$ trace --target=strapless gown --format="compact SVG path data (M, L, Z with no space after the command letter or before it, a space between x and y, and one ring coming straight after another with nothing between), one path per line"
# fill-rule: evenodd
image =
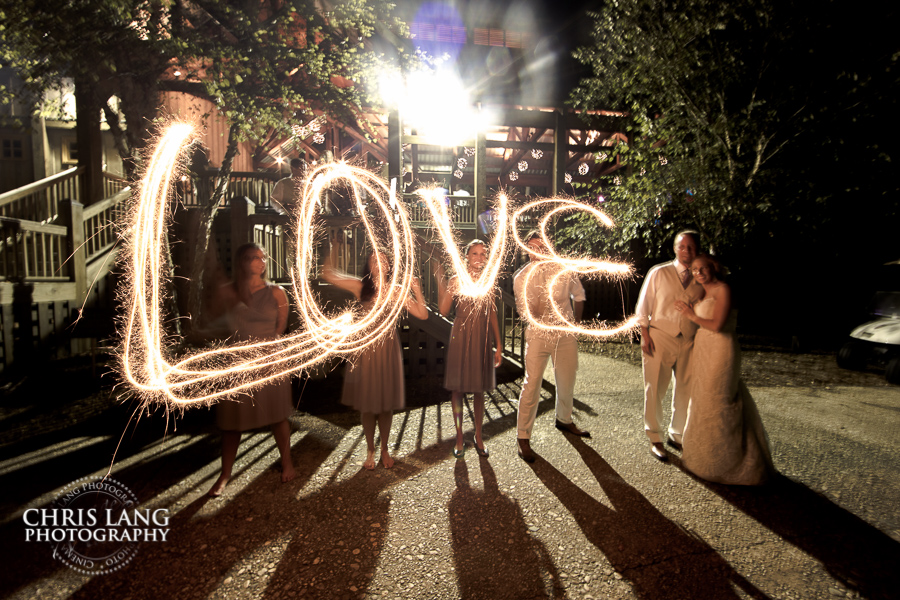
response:
M695 338L692 357L692 394L683 439L682 462L687 469L703 479L719 483L741 485L758 485L764 483L774 472L769 441L754 400L740 377L741 369L740 351L735 334L736 311L732 311L723 329L718 333L701 328ZM707 298L695 306L695 313L702 318L712 318L715 298Z

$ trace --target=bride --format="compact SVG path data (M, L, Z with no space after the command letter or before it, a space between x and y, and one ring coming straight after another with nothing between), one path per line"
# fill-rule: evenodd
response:
M700 327L695 339L692 356L693 388L683 438L682 462L689 471L706 480L725 484L754 485L762 484L775 472L768 439L755 403L741 378L740 352L735 333L736 311L731 308L731 288L722 281L722 268L715 259L707 255L700 255L693 261L691 271L694 279L704 287L704 298L693 307L681 301L675 303L676 309Z

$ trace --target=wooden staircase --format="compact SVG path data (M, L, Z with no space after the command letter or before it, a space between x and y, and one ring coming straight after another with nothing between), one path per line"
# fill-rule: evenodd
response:
M85 168L79 167L0 195L0 371L9 368L14 362L27 363L40 348L51 347L56 355L80 352L96 346L96 336L78 337L72 335L72 326L83 309L112 309L115 284L113 272L119 235L116 229L121 220L124 203L132 195L126 180L105 173L104 189L105 199L85 207L80 201L80 179Z

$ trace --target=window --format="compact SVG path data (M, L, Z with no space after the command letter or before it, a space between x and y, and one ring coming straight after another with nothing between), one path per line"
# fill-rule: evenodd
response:
M473 42L477 45L508 47L509 48L523 48L530 47L532 43L531 37L529 33L492 28L474 28Z
M434 41L464 45L467 39L467 32L465 27L452 25L438 24L437 25L427 22L413 22L410 26L411 38L421 41Z
M2 158L9 160L22 160L24 157L23 142L21 139L9 138L4 138L2 141Z
M77 139L73 137L62 138L62 159L61 161L63 165L78 165L78 156Z

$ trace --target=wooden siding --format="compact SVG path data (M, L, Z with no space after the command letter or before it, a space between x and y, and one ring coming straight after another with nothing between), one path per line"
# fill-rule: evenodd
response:
M224 117L220 116L216 107L212 102L181 92L166 92L161 95L162 112L195 123L199 126L205 126L200 137L201 142L209 149L209 158L212 166L220 167L227 148L228 134L228 125ZM253 171L252 152L249 142L240 142L238 148L238 152L234 159L232 171ZM204 124L200 122L203 114L211 115Z

